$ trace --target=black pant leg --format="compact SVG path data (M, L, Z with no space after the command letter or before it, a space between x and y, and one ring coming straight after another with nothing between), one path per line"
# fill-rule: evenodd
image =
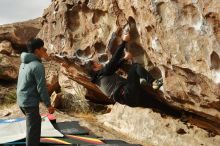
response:
M147 96L148 96L143 88L140 83L140 78L144 78L149 86L151 86L154 79L150 73L143 67L139 64L132 64L132 65L128 73L127 82L127 84L123 87L124 89L124 93L125 93L123 97L122 98L124 103L131 106L136 106L142 104L143 101L146 101Z
M26 107L21 109L25 112L26 120L26 146L39 146L40 142L41 128L41 118L39 112L39 107Z
M137 66L139 65L135 64L132 64L129 70L127 80L127 84L123 87L124 91L124 94L122 98L121 99L122 102L127 105L132 106L137 106L141 100L139 99L143 97L140 97L142 91L141 88L142 88L140 82L140 77L137 71Z
M152 86L153 81L155 80L151 74L142 66L140 64L136 64L136 68L137 74L138 74L140 78L144 78L146 81L148 85Z
M122 97L123 104L125 104L129 106L139 106L141 102L140 103L141 99L142 98L146 98L142 96L142 90L141 86L135 86L127 84L128 85L126 85L123 87L124 91L124 95Z
M132 64L132 65L128 73L128 79L127 77L128 83L128 84L132 85L130 84L138 85L139 87L140 83L140 78L144 78L146 81L148 85L152 85L152 83L155 79L152 76L144 67L139 64Z
M129 86L140 86L140 77L137 71L137 64L132 64L131 68L129 70L127 80L127 84L129 84Z

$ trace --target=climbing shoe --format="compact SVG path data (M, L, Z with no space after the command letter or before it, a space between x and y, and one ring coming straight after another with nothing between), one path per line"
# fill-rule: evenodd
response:
M152 87L153 85L153 83L151 82L147 82L145 79L141 78L140 80L140 84L143 86L148 86Z
M158 79L153 82L153 87L152 85L153 89L158 90L163 84L163 78L159 78L161 79Z

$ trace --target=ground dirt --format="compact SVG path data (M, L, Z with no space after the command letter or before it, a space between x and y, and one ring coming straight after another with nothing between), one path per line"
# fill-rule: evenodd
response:
M96 119L97 115L100 115L104 113L88 113L86 114L69 112L65 112L58 110L56 110L54 114L57 122L70 121L79 121L80 125L84 127L89 130L91 134L95 134L96 135L102 139L121 140L134 144L140 144L146 146L152 146L145 142L137 141L137 139L133 139L127 135L108 127ZM25 117L24 116L17 105L15 104L8 105L0 106L0 119L9 119L21 117ZM191 132L187 133L189 134L191 133L192 139L195 138L195 135L203 142L202 137L203 136L199 137L198 136L198 133L204 133L204 130L199 128L191 128ZM45 114L48 112L47 111L46 107L42 104L40 106L40 112L41 114ZM217 143L215 142L217 138L215 138L212 136L208 136L206 137L210 137L209 142L211 138L212 140L213 138L213 143ZM170 124L171 122L176 119L170 119ZM179 121L180 125L184 125L183 123L181 124L181 121ZM210 145L204 141L205 145ZM162 116L160 120L164 119L163 118ZM175 133L171 134L175 136ZM107 111L105 112L111 112L109 111L111 110ZM181 136L181 130L180 132L179 130L180 134ZM182 139L183 141L186 139ZM162 128L163 126L159 127Z
M91 133L95 134L102 139L122 140L127 142L130 143L138 143L138 142L112 129L105 127L100 123L96 120L95 115L91 114L80 114L68 112L63 112L59 110L56 110L54 114L56 118L56 122L73 121L79 121L80 125L90 130ZM23 113L20 111L19 107L15 104L9 104L11 105L7 105L1 106L0 111L0 119L10 119L15 118L24 117ZM41 104L40 107L40 113L43 114L47 113L47 110L45 106Z

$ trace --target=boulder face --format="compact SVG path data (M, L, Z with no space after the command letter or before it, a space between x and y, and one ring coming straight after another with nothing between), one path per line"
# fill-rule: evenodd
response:
M21 52L26 48L26 44L29 39L36 36L40 30L41 25L40 23L40 19L38 18L36 19L23 22L16 23L3 25L0 26L0 44L1 42L0 48L1 54L3 49L9 45L13 45L12 46L16 53L17 52ZM12 44L6 44L6 42L10 42ZM3 53L5 53L4 51Z
M2 54L11 55L13 50L11 43L11 42L4 40L6 41L2 41L0 44L0 53Z
M141 64L150 69L156 67L159 69L159 76L163 76L164 84L162 90L163 94L160 98L164 100L170 105L184 110L189 111L219 122L220 116L220 33L220 5L219 0L123 0L98 0L53 0L49 8L46 9L41 20L42 28L38 36L44 39L49 52L75 60L75 64L82 65L89 60L94 60L105 64L111 56L108 52L108 44L113 32L117 32L118 36L126 29L130 29L131 39L128 45L128 50L132 53L134 57L133 61ZM116 40L115 47L121 42Z
M151 146L195 146L202 145L215 146L219 145L220 140L220 136L218 135L214 137L208 137L206 131L202 130L195 126L189 124L185 124L177 119L173 119L170 117L162 116L161 113L154 112L150 109L144 108L138 108L140 107L133 108L119 104L115 104L112 108L111 112L104 115L100 115L96 118L105 126L110 127L115 130L122 133L127 136L133 138L133 141L138 140L142 145ZM217 127L216 130L220 130Z
M16 81L18 76L19 65L20 63L19 58L15 57L9 57L5 55L1 54L0 55L0 80L9 81Z

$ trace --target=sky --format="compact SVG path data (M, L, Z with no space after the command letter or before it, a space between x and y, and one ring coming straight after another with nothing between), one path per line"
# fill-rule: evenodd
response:
M43 10L47 8L50 5L51 1L52 0L0 0L0 25L5 24L25 21L30 19L34 19L38 17L41 17L43 13Z

